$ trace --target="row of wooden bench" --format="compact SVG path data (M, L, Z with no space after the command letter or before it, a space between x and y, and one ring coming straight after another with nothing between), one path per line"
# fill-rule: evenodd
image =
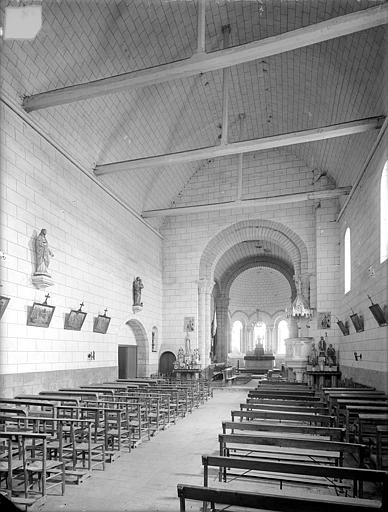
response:
M106 462L113 462L124 448L129 451L145 439L149 439L158 431L177 421L212 396L212 391L208 382L203 380L176 382L162 380L142 379L106 383L98 383L77 388L64 388L54 391L43 391L36 395L19 395L14 398L0 398L0 491L17 504L27 506L35 502L37 497L43 500L49 488L58 487L61 493L65 493L65 484L70 481L80 483L96 469L104 470Z
M219 435L219 456L203 456L202 461L204 468L204 487L178 484L181 511L185 510L186 499L202 501L204 511L209 501L213 511L216 504L273 510L296 511L327 510L385 510L388 506L388 475L387 471L365 468L365 462L369 460L370 445L359 442L349 442L346 426L340 424L332 406L334 395L329 392L321 395L306 386L275 382L262 384L250 392L245 404L240 404L240 410L231 411L232 421L223 421L222 426L223 433ZM302 498L282 492L250 492L221 488L209 488L209 467L216 467L219 471L219 481L226 482L227 474L234 479L248 476L279 482L281 490L285 482L312 486L321 485L333 487L337 495L314 494ZM364 499L364 482L370 482L381 489L381 499ZM345 462L352 462L351 468L344 466Z

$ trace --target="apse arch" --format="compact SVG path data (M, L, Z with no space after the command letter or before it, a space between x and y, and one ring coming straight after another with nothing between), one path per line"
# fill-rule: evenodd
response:
M294 268L294 274L297 276L308 272L308 252L304 241L293 231L283 224L273 221L258 219L238 222L222 230L209 241L202 254L199 267L199 279L213 280L215 267L222 256L226 251L235 245L246 241L265 240L272 241L285 250L289 255Z
M271 268L283 274L290 286L291 292L291 299L293 300L296 295L296 287L294 277L294 271L293 267L284 261L267 256L255 257L254 256L239 261L236 265L234 265L225 272L221 278L219 285L219 288L227 295L229 295L230 289L235 279L243 272L248 269L261 266Z
M149 346L147 334L145 329L141 322L135 319L131 319L126 322L126 324L132 331L134 335L136 341L137 349L137 371L139 377L146 377L149 359Z

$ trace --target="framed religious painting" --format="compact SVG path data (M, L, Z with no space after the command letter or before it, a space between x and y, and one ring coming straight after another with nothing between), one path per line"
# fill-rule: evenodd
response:
M330 329L331 327L331 312L318 312L317 317L317 328L320 329Z
M103 315L98 315L98 316L94 318L93 331L94 332L104 334L107 332L111 318L106 316L105 314Z
M43 304L34 302L32 306L29 309L27 319L27 325L30 326L41 327L48 328L55 310L55 306L52 306L45 303Z
M193 332L195 327L195 322L194 317L184 317L184 332Z
M345 336L350 334L349 329L349 325L347 321L346 320L344 324L341 320L338 320L337 323L343 335Z
M66 314L65 317L64 329L71 330L80 331L82 327L86 317L87 313L79 310L71 310L70 313Z
M7 307L10 300L10 298L3 296L1 296L0 299L0 319L1 319Z

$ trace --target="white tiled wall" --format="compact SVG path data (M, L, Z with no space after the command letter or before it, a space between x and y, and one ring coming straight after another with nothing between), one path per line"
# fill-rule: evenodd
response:
M162 319L161 238L113 200L97 185L64 157L8 107L3 105L1 113L1 249L7 257L1 263L1 294L11 299L1 321L0 373L12 374L96 368L96 378L100 367L117 367L117 344L135 344L133 333L124 323L135 317L144 327L150 345L152 327L156 324L162 337ZM34 238L42 228L46 228L49 245L54 254L49 269L55 284L44 290L35 289L30 279L34 271ZM50 293L49 303L56 307L49 329L26 326L27 309L34 301L43 302L46 292ZM83 300L88 314L81 331L64 330L64 316L72 309L77 309ZM143 311L134 315L132 311L132 281L138 274L143 280ZM111 320L107 335L93 333L93 317L104 312L106 307ZM148 371L156 371L158 353L151 353ZM91 363L86 356L91 350L95 350L96 360Z

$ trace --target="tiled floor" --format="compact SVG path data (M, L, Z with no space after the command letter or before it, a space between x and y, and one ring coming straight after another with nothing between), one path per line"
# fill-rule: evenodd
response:
M124 453L113 463L107 465L105 471L94 471L92 476L79 486L67 485L65 496L49 496L45 504L39 507L40 512L87 512L117 512L121 511L134 512L179 511L179 502L176 489L177 483L186 483L198 485L203 484L201 454L218 454L218 435L221 431L221 420L230 419L230 410L238 407L240 402L245 401L247 388L254 387L254 380L244 388L215 389L213 398L174 425L139 446L130 453ZM199 510L199 503L193 503L193 510Z

